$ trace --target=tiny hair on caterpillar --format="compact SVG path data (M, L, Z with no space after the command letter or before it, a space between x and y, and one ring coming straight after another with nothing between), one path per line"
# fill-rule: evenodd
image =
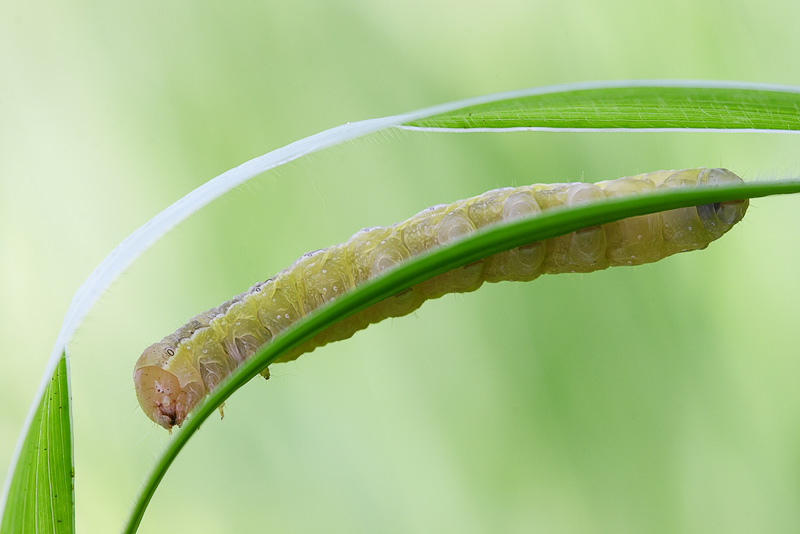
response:
M595 183L538 184L492 190L481 195L449 204L430 207L393 226L364 228L342 244L304 254L289 267L221 305L194 317L173 333L145 349L135 365L133 377L138 400L147 417L168 430L183 423L190 411L238 366L293 323L324 304L414 256L488 226L562 207L665 189L742 183L737 175L725 169L701 168L681 170L665 170ZM581 229L566 235L532 243L488 257L433 278L371 306L335 324L274 362L290 361L325 344L351 337L354 333L385 318L405 316L420 307L424 301L448 294L475 291L485 282L530 281L543 274L594 272L612 266L629 266L651 263L680 252L704 249L742 219L750 203L745 199L671 210ZM267 368L261 375L270 376Z

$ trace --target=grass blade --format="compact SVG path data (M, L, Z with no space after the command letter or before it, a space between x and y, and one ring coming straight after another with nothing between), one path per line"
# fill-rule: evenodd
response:
M424 280L493 254L532 242L565 234L584 227L602 224L623 218L676 208L743 198L753 198L779 194L800 193L800 179L782 182L739 184L730 186L667 191L563 209L531 218L496 226L470 235L462 240L409 260L381 277L361 286L314 312L277 337L239 368L216 390L201 403L169 444L145 482L142 492L135 503L124 532L131 534L137 530L147 506L170 465L191 437L214 411L239 388L286 352L308 340L334 323Z
M793 88L745 86L726 84L717 86L707 85L680 85L644 81L644 85L582 87L564 91L538 92L464 107L407 123L408 128L440 131L459 130L471 131L482 130L575 130L586 131L629 130L650 130L667 131L687 129L770 131L800 131L800 94Z
M1 534L38 533L75 533L72 442L68 364L63 353L61 359L42 398L24 441L16 468L13 474L0 530Z

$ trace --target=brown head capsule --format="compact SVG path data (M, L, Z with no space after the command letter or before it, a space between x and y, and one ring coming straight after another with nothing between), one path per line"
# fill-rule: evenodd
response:
M176 373L166 369L172 364L178 371L181 365L175 365L176 347L163 342L151 345L143 352L136 364L134 371L134 382L138 401L144 412L156 423L169 430L175 425L180 426L185 419L187 414L200 400L205 394L205 389L198 386L196 381L180 379L187 377L185 373Z

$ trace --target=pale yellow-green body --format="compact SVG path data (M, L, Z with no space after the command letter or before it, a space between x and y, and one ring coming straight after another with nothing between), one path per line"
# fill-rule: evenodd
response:
M667 188L742 182L734 173L721 169L692 169L680 171L661 171L594 184L542 184L494 190L472 198L429 208L394 226L367 228L355 234L345 243L303 255L288 268L233 299L190 320L186 325L144 351L133 372L139 403L150 418L166 428L181 424L188 412L234 368L295 321L329 301L408 258L492 224L565 206ZM748 204L746 200L687 208L622 220L510 250L433 278L335 324L278 361L288 361L329 342L347 338L374 322L411 313L425 301L448 293L473 291L486 282L531 280L545 273L589 272L620 265L637 265L656 261L674 253L705 248L742 218Z

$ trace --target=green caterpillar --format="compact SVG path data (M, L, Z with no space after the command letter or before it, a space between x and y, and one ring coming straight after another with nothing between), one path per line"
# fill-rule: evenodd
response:
M134 380L138 401L148 417L165 428L180 426L192 408L247 358L294 322L329 301L411 257L492 224L565 206L662 189L742 182L738 176L725 169L700 169L661 171L599 183L543 184L493 190L472 198L429 208L394 226L362 229L345 243L303 255L288 268L225 303L195 317L175 332L145 350L135 365ZM743 218L749 201L742 200L692 207L626 219L513 249L440 275L335 324L278 361L290 361L329 342L345 339L374 322L411 313L427 300L449 293L475 291L485 282L532 280L545 273L590 272L613 266L651 263L679 252L703 249Z

